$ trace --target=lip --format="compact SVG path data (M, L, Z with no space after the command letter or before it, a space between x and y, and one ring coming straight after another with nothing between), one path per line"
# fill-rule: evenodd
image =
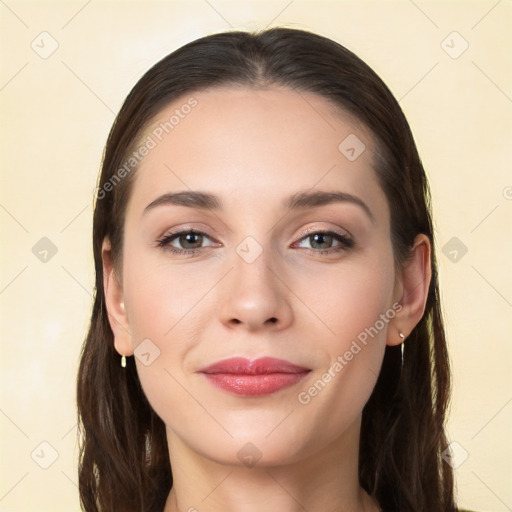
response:
M203 373L211 384L225 391L241 396L251 397L268 395L295 384L304 378L312 370L294 364L286 360L267 357L260 358L252 361L239 357L235 357L216 362L199 370L199 373Z

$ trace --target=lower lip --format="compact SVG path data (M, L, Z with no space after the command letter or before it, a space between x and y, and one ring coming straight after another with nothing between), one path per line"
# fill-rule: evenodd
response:
M305 377L309 371L297 373L280 373L252 375L242 374L224 374L220 373L214 374L204 374L212 384L219 388L237 395L251 397L268 395L293 385L297 383Z

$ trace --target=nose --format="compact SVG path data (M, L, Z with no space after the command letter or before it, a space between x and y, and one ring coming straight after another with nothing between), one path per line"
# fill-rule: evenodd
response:
M224 281L221 293L221 304L220 313L222 323L230 328L239 327L252 332L264 329L275 330L280 330L289 326L293 320L293 314L290 302L291 292L276 272L264 251L256 260L249 263L236 254L233 260L234 266Z

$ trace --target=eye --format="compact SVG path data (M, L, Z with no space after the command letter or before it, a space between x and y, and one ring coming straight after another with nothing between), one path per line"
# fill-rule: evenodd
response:
M157 241L157 246L176 254L189 255L193 255L199 253L206 247L218 246L206 233L196 230L188 229L168 233ZM311 232L301 238L293 247L303 248L315 254L322 254L337 253L352 248L356 243L347 235L333 231L326 230L322 231L317 231ZM205 241L212 242L204 246Z
M324 230L326 231L317 231L309 233L298 242L296 246L308 249L313 252L318 253L335 253L352 248L355 244L353 240L348 236L337 232ZM303 245L309 243L309 247Z
M211 240L208 235L200 231L188 229L170 233L164 236L164 237L157 241L158 246L177 254L195 254L205 247L203 244L205 240ZM207 245L210 246L216 246L215 242Z

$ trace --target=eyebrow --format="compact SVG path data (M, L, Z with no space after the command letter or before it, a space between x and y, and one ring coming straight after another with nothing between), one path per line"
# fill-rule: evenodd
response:
M374 222L375 218L372 212L366 203L358 197L349 193L337 191L304 191L295 193L284 200L281 205L286 211L297 210L303 210L339 202L354 204L362 208L369 218ZM178 192L168 193L160 196L147 205L143 213L144 214L157 207L162 206L176 205L213 211L217 211L222 209L222 201L216 196L210 193L195 191L182 191Z

